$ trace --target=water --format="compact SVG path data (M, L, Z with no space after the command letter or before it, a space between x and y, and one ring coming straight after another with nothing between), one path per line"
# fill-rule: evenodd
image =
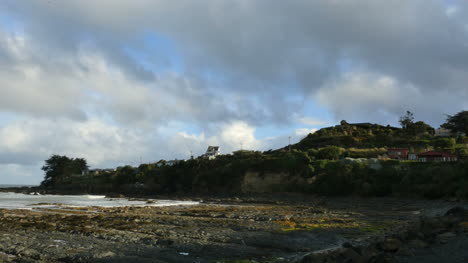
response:
M189 205L196 205L200 202L188 201L166 200L149 200L153 202L148 205L147 201L136 201L123 198L108 198L104 196L92 195L31 195L16 193L0 193L0 208L7 209L22 209L45 208L81 207L114 207L137 206L166 206Z
M21 185L5 184L0 184L0 188L11 188L26 187L36 187L39 185Z

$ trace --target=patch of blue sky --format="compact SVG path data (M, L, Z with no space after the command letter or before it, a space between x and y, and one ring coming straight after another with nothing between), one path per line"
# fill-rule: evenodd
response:
M102 122L109 125L118 126L117 122L110 113L103 111L100 107L105 104L111 101L103 94L91 89L84 89L84 93L87 98L87 102L83 103L80 108L86 115L90 119L98 119Z
M0 25L2 29L3 30L7 32L13 33L20 32L23 30L22 24L13 16L0 10Z
M257 127L255 131L255 138L263 140L264 139L270 138L283 135L289 135L287 134L293 135L294 133L295 128L299 128L295 126L297 125L290 126L266 125L265 126Z
M0 127L8 125L8 124L18 120L20 117L20 115L16 113L10 112L0 111Z
M258 139L263 139L272 138L278 136L291 136L293 141L297 141L299 138L296 133L296 130L305 128L310 129L318 129L329 126L333 125L333 118L329 111L326 109L317 105L314 101L310 100L305 100L301 111L294 114L291 118L291 122L285 124L267 125L259 127L255 130L255 137ZM302 117L306 117L311 118L315 120L319 120L323 122L323 124L311 125L304 123L299 120Z
M333 125L334 119L335 119L331 113L325 107L321 107L318 103L311 99L305 102L303 109L303 114L305 117L309 117L320 120L324 122L324 125L319 125L312 127L315 128L322 128L328 126Z
M160 34L152 32L145 32L138 41L142 41L137 45L128 45L124 47L124 52L131 58L147 70L157 73L171 72L180 73L184 73L184 63L181 55L177 48L177 44L170 39Z
M170 121L169 121L163 125L157 127L157 130L155 134L159 135L157 136L169 137L173 136L175 134L183 132L188 134L198 136L203 133L207 131L194 122L180 121L176 120L172 120Z

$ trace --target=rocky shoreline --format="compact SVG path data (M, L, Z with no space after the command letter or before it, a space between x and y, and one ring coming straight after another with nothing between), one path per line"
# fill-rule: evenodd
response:
M314 252L302 258L299 262L304 263L325 262L329 263L338 262L358 262L367 263L376 262L388 263L409 262L442 262L461 263L468 262L468 252L466 248L456 247L456 242L461 243L468 244L468 209L461 207L453 207L442 216L438 216L430 218L423 217L413 223L406 226L397 228L389 235L377 237L370 243L362 245L354 245L350 243L345 243L339 248L321 252ZM443 250L448 250L455 253L443 255ZM433 250L437 247L439 255ZM424 256L424 253L429 251L429 255Z
M0 210L0 262L217 262L224 263L289 262L398 262L417 250L433 246L443 239L455 239L466 235L464 225L468 219L459 214L443 216L451 207L468 205L463 202L409 200L390 198L322 198L298 195L267 196L228 198L213 197L204 199L202 204L194 206L102 208L97 207L19 210ZM414 238L408 229L417 229Z

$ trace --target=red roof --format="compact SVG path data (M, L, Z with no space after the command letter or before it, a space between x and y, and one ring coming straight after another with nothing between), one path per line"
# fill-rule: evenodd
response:
M456 157L455 155L445 152L429 151L427 152L423 152L425 153L418 154L418 157L448 157L452 158Z

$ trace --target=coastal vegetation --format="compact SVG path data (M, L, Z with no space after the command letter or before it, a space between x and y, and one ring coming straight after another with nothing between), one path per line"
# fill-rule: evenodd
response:
M45 172L45 177L41 184L42 187L52 187L58 185L62 183L67 179L74 175L80 175L88 169L87 163L85 159L81 158L70 158L66 156L54 155L47 159L44 165L41 169Z
M429 198L455 197L468 199L468 140L465 134L457 132L463 127L465 111L448 117L447 125L457 125L456 135L445 137L434 136L434 129L421 121L414 122L411 111L400 119L402 128L366 123L351 124L343 121L338 125L322 129L307 136L296 144L279 149L262 152L245 150L219 156L213 160L201 157L174 163L160 162L141 165L137 167L127 165L102 173L87 172L86 160L53 155L42 169L47 173L42 187L59 191L70 191L94 193L117 193L138 195L157 194L233 194L255 192L298 192L312 194L333 195L386 196L416 196ZM394 160L385 157L388 149L394 147L404 147L415 153L431 150L445 151L457 155L458 162L425 162Z

